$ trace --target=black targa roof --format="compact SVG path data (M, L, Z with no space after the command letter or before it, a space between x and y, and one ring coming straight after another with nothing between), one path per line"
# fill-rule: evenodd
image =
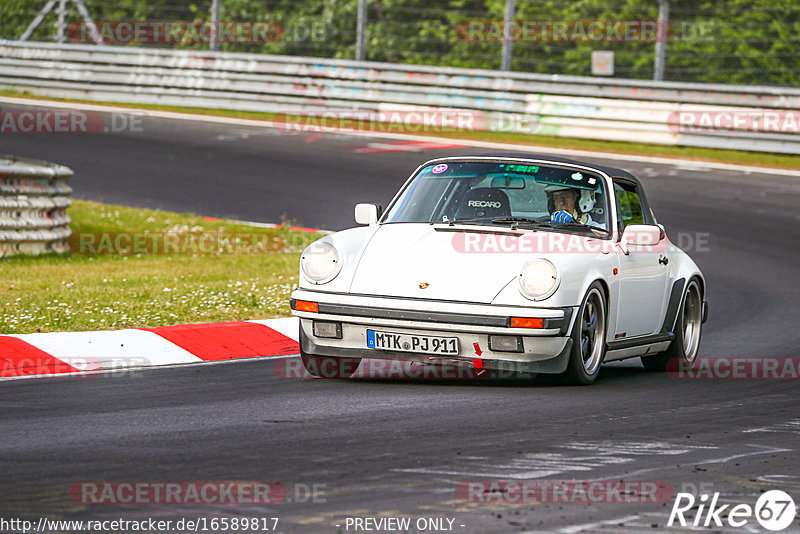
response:
M600 170L612 177L629 178L638 182L638 179L627 171L618 168L601 165L585 161L574 160L552 155L523 153L493 153L489 154L470 154L451 157L456 158L484 157L505 158L528 159L551 161L557 163L561 163L586 166ZM444 158L435 158L438 159L446 159Z

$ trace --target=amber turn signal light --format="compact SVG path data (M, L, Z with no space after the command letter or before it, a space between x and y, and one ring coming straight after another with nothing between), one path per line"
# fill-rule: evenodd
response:
M295 310L300 311L310 312L317 313L318 311L318 303L309 301L295 300Z
M534 318L512 317L510 326L513 328L530 328L543 329L543 318Z

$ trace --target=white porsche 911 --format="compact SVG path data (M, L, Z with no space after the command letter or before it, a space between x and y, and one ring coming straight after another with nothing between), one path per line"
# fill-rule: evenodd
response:
M562 374L573 384L590 384L597 378L601 363L640 356L646 369L664 371L670 364L692 367L698 354L702 326L707 316L704 276L689 256L671 243L653 215L639 180L624 170L544 156L492 155L433 159L419 166L383 212L377 204L356 204L355 219L362 226L328 235L307 247L301 257L299 286L291 295L291 308L300 321L300 353L307 371L319 377L352 376L361 358L396 359L432 365L465 365L478 370Z

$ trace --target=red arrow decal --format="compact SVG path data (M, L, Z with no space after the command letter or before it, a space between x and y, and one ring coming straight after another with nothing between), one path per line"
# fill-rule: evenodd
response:
M472 344L475 350L476 355L481 356L482 352L482 351L480 348L479 343L476 342Z

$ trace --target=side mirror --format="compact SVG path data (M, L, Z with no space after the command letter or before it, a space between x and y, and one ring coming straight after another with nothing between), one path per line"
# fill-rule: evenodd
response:
M648 247L657 245L662 239L663 231L661 227L653 225L628 225L625 229L619 243L621 248L625 254L629 253L628 246L637 246Z
M357 224L368 225L376 225L382 211L380 205L365 203L360 203L355 206L355 220Z

